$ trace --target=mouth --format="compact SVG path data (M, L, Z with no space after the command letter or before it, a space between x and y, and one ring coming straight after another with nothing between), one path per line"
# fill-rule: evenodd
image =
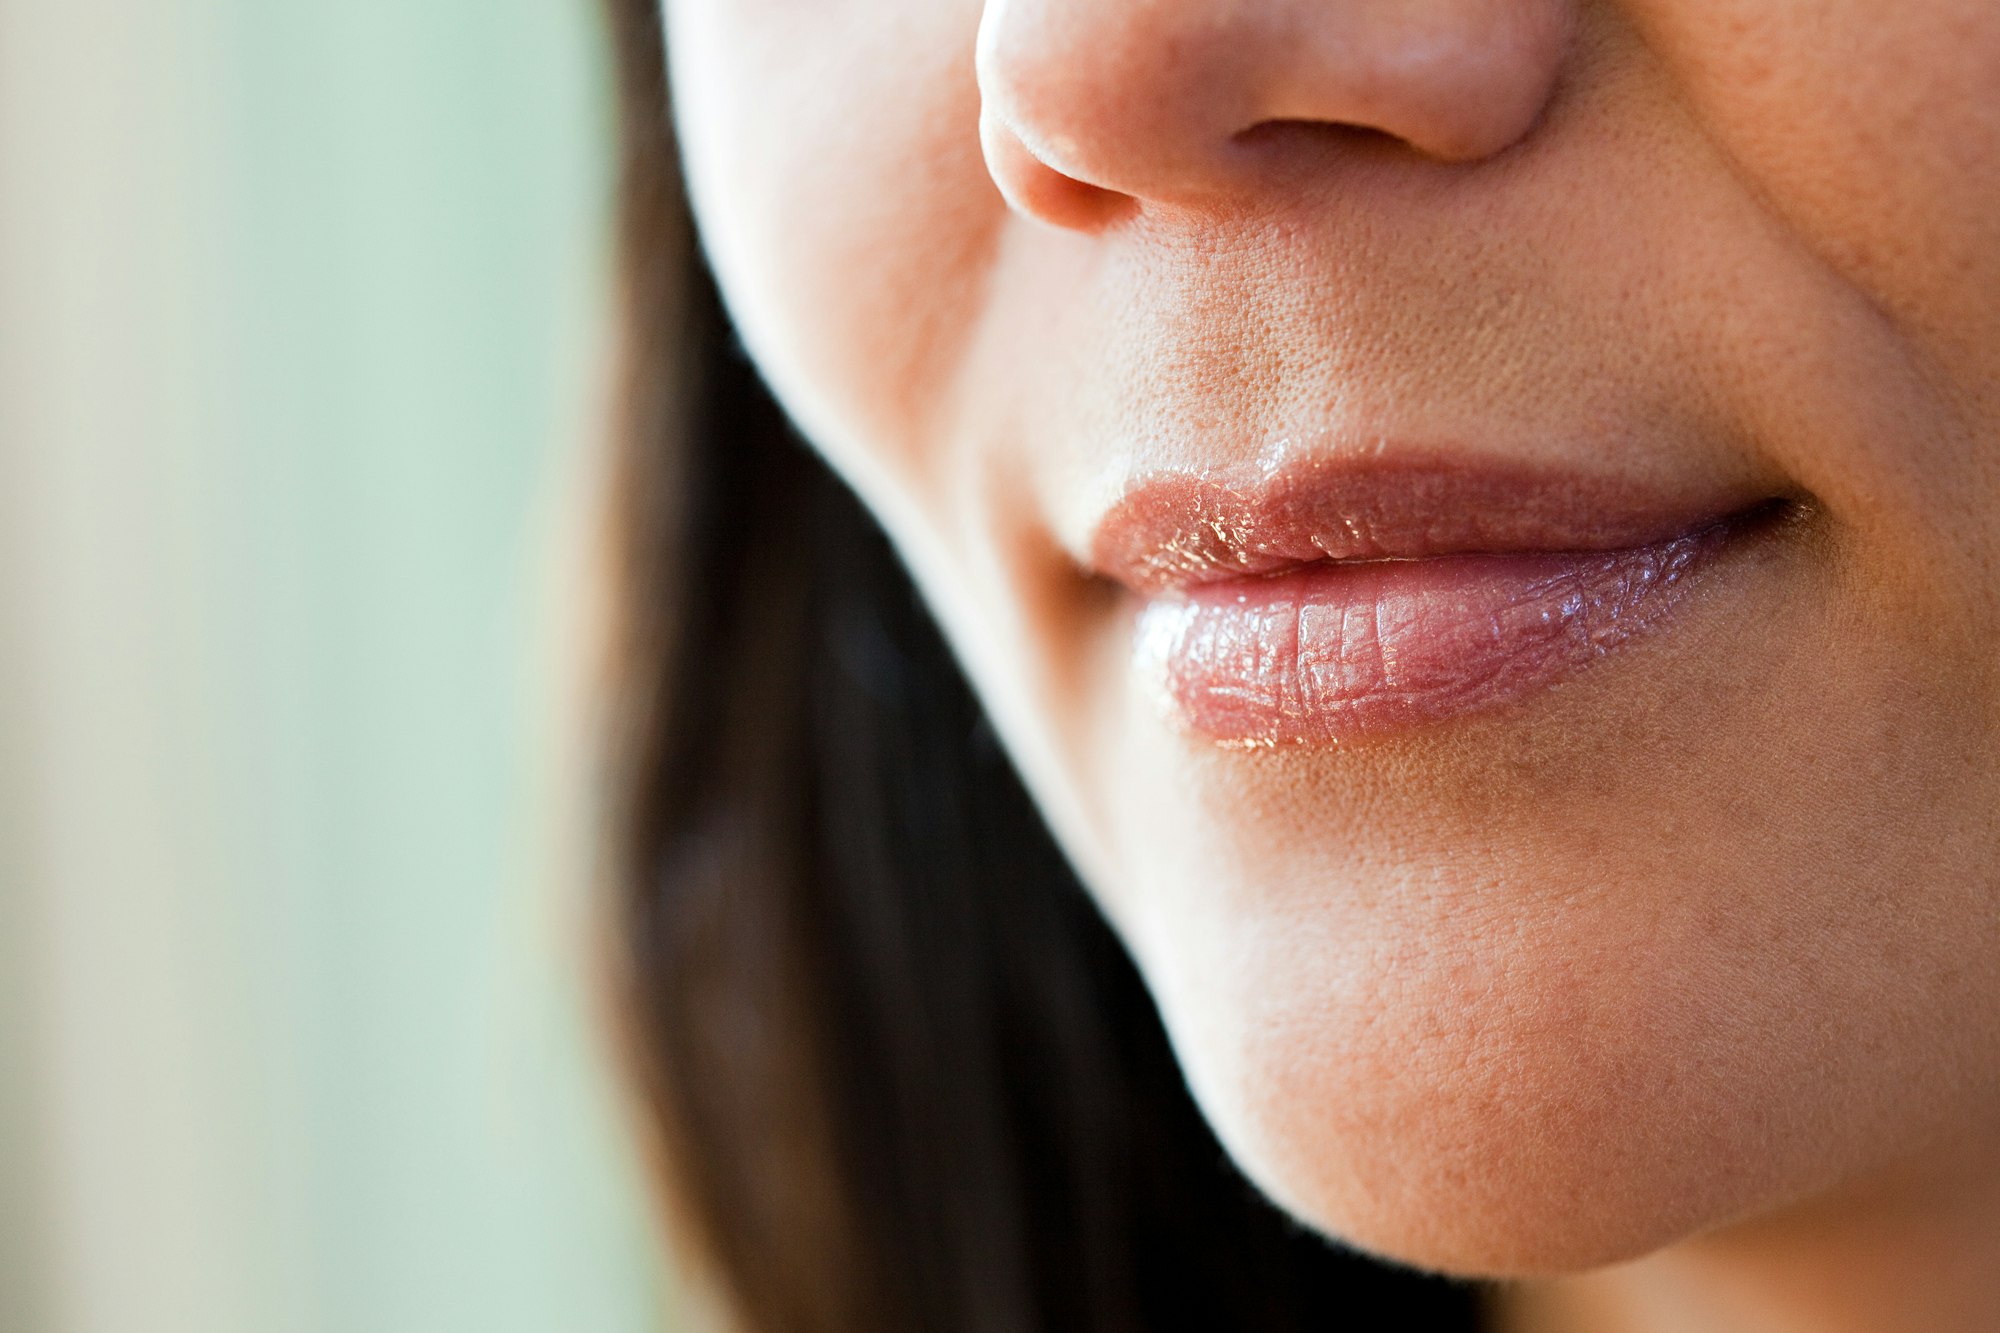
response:
M1154 684L1174 721L1199 738L1234 747L1340 744L1506 707L1567 679L1627 645L1664 629L1718 558L1798 506L1771 496L1681 494L1581 476L1374 459L1313 461L1237 484L1182 475L1153 478L1128 492L1098 526L1091 561L1094 572L1123 584L1141 599L1134 642L1135 669Z

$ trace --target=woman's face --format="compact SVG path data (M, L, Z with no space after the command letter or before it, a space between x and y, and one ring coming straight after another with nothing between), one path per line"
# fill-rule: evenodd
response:
M2000 241L2000 5L1961 0L671 0L673 75L696 208L749 345L806 431L880 516L910 563L1055 829L1147 975L1200 1103L1245 1170L1298 1216L1363 1246L1423 1265L1484 1274L1564 1271L1633 1256L1710 1227L1853 1189L1948 1189L1947 1161L2000 1113Z

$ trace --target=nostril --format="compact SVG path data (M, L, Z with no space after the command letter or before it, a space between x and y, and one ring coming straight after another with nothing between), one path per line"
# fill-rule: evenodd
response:
M1348 123L1292 118L1275 118L1258 122L1236 133L1232 140L1238 148L1254 152L1270 151L1315 143L1342 150L1420 152L1408 139L1375 127Z
M1100 231L1135 210L1139 202L1132 196L1081 181L1043 160L989 108L981 117L981 142L990 175L1011 207L1023 214L1064 229L1088 232Z
M1474 163L1501 151L1490 139L1453 135L1443 128L1419 138L1364 124L1296 118L1274 118L1257 123L1231 136L1232 147L1245 157L1296 157L1304 161L1333 155L1353 160L1371 157L1421 158L1437 163Z

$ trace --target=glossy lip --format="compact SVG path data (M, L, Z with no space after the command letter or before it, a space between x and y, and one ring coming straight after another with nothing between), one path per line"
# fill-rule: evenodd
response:
M1449 555L1600 551L1644 546L1698 530L1772 500L1768 493L1650 486L1620 479L1501 463L1403 454L1307 458L1278 469L1216 474L1169 473L1142 478L1097 522L1086 561L1092 572L1144 592L1183 588L1220 579L1272 573L1311 562L1426 558Z
M1780 502L1764 495L1680 494L1575 474L1365 457L1310 460L1241 480L1184 474L1147 478L1105 516L1092 541L1092 568L1145 598L1134 640L1136 667L1155 684L1173 719L1196 736L1226 745L1337 744L1496 708L1549 687L1667 621L1703 568Z

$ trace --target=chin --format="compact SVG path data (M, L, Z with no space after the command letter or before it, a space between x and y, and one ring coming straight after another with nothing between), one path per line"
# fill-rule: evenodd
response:
M1250 931L1209 937L1193 959L1152 969L1167 1022L1196 1098L1230 1154L1254 1184L1299 1221L1347 1245L1408 1266L1462 1277L1511 1278L1569 1275L1637 1258L1703 1232L1813 1196L1863 1165L1867 1105L1813 1076L1820 1057L1808 1032L1787 1018L1745 1021L1762 1003L1787 1004L1689 953L1594 970L1584 960L1628 957L1626 949L1589 949L1574 935L1549 948L1427 937L1420 952L1379 936L1361 946L1331 944L1293 922L1276 948Z
M1704 1231L1744 1209L1746 1179L1717 1180L1710 1164L1679 1169L1637 1160L1624 1142L1569 1130L1566 1117L1555 1113L1539 1134L1496 1145L1491 1126L1443 1115L1385 1124L1373 1113L1312 1115L1306 1103L1220 1112L1237 1123L1226 1136L1231 1154L1256 1185L1291 1216L1336 1241L1398 1264L1465 1278L1526 1278L1571 1275L1638 1258ZM1244 1100L1260 1100L1252 1088Z

